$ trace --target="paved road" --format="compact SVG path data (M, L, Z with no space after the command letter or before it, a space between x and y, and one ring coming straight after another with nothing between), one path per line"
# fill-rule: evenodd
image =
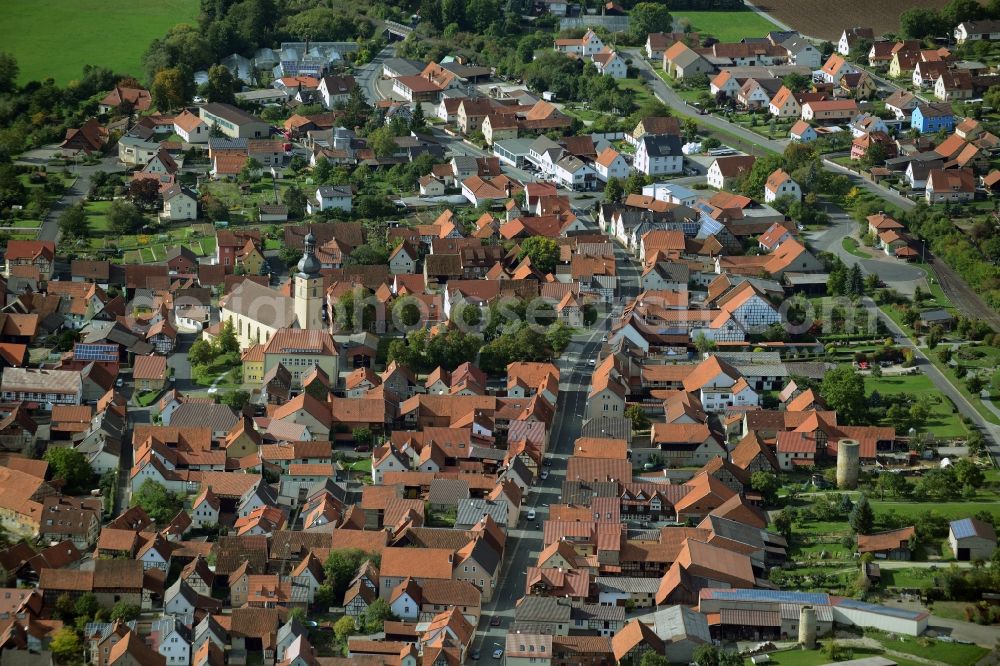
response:
M372 61L359 69L356 75L356 80L363 90L369 103L373 104L378 101L384 98L384 96L379 88L379 83L382 71L384 61L395 56L395 46L389 45L380 51L372 60Z
M54 203L49 213L39 228L37 239L57 241L59 237L58 218L65 209L79 202L88 194L90 187L90 178L95 171L120 172L124 170L116 156L103 157L96 165L69 165L69 171L76 179L72 187L68 188L62 198ZM20 164L29 164L35 166L45 166L57 151L45 149L28 152L16 161Z
M557 362L561 375L557 409L550 440L550 449L546 456L550 463L548 480L540 481L529 495L524 510L526 516L528 507L536 509L536 520L529 525L525 517L519 528L508 532L504 563L496 593L492 601L484 607L483 614L473 645L481 650L483 659L489 658L496 647L505 648L505 639L509 625L513 622L515 604L524 594L526 569L535 564L542 547L542 527L548 515L548 505L559 502L562 482L565 478L566 465L574 442L580 435L589 387L591 369L587 362L597 355L603 330L595 329L576 337ZM494 617L500 618L500 626L489 626Z
M759 147L774 153L782 153L787 145L786 141L768 139L749 130L712 115L701 115L666 84L638 49L627 49L634 65L639 71L640 77L645 80L656 97L669 106L679 115L694 118L701 124L740 138L744 143L733 146L748 152L760 154L760 150L754 151L754 147ZM732 140L727 138L726 143L733 144Z
M889 287L912 297L915 288L925 277L925 273L917 267L888 257L882 258L862 259L848 252L843 246L843 239L854 234L857 224L840 206L826 205L826 211L830 220L829 227L822 231L809 234L811 246L815 249L836 255L849 267L859 262L867 273L876 273Z

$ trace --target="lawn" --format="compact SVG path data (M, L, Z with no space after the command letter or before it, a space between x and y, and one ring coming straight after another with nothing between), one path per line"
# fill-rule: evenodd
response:
M822 650L804 650L797 648L769 653L771 659L770 663L779 666L820 666L831 663L830 657ZM854 648L850 650L853 660L882 654L879 650L863 648ZM901 661L893 658L901 666L910 666L916 662ZM749 658L744 661L748 665L752 663Z
M968 501L944 502L886 501L872 500L871 504L877 516L890 510L899 516L905 518L914 518L920 514L928 511L932 511L948 520L953 520L967 517L981 510L989 511L1000 522L1000 501L987 501L978 497L974 500Z
M638 79L619 79L618 84L620 88L634 92L633 100L637 105L641 106L647 103L656 101L656 99L644 82Z
M881 583L884 588L892 587L908 589L926 589L934 586L934 573L926 568L914 568L912 569L885 569L881 571Z
M871 259L871 254L860 249L858 242L855 238L849 236L845 236L842 241L842 245L845 251L854 256L865 259Z
M737 42L746 37L764 37L768 32L779 29L776 25L757 13L749 10L741 11L683 11L671 12L675 22L685 20L689 21L693 30L700 33L703 38L708 33L723 42Z
M882 644L888 649L955 666L965 666L976 663L990 651L980 646L945 642L922 638L901 637L897 640L882 639Z
M96 233L103 234L109 232L109 223L107 217L107 212L111 205L111 201L87 201L85 205L86 212L91 231Z
M927 430L937 437L944 438L955 438L965 436L968 431L962 422L959 414L953 411L953 407L949 399L937 392L931 380L926 375L922 374L899 376L865 377L865 387L867 395L876 390L883 395L892 395L902 393L908 393L919 396L925 393L937 399L927 423Z
M127 2L109 2L105 0L5 0L4 4L4 20L0 22L0 37L4 50L10 52L17 58L20 68L20 83L53 78L57 84L63 85L82 76L82 66L88 64L111 68L117 73L144 78L140 58L153 39L164 35L173 25L183 22L195 24L199 9L199 0L131 0Z

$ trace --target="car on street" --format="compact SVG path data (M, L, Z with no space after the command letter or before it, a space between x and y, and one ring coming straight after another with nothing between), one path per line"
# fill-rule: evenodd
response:
M123 386L124 382L123 378L119 377L117 379L115 383L116 387L120 388Z
M476 648L472 650L471 655L471 659L473 660L477 660L481 657L481 653L480 649Z
M491 618L490 622L490 626L495 627L500 626L503 619L499 616L495 615Z
M543 466L546 467L550 467L552 464L551 459L546 458L546 459L543 460Z
M543 469L540 475L540 479L544 481L548 479L549 475L549 470L545 469Z
M503 655L503 649L502 649L498 647L494 650L493 655L492 655L494 659L500 659Z
M530 520L534 520L536 517L536 512L534 508L530 508L527 513L527 519ZM495 616L494 619L498 619Z
M588 366L593 367L597 366L596 365L596 360L594 359L589 359L588 362Z

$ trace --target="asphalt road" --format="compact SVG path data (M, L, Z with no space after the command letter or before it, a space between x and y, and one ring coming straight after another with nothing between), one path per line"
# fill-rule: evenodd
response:
M360 68L356 76L356 80L362 88L369 103L373 104L378 101L384 98L378 87L378 82L381 76L384 61L395 56L395 46L389 45L384 48L373 58L371 62Z

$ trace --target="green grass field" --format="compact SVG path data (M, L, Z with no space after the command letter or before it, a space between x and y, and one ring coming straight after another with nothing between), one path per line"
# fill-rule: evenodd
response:
M105 0L7 0L3 3L4 15L0 25L0 44L17 58L20 68L20 83L53 78L60 86L79 78L84 64L108 67L121 74L130 74L142 79L141 57L152 39L163 36L173 25L185 22L194 23L198 14L199 0L137 0L109 2Z
M672 12L672 16L677 20L687 19L691 24L694 31L698 32L702 35L709 34L724 42L738 42L745 37L763 37L770 31L779 29L776 25L755 12L748 10L743 11L684 11Z
M959 414L952 411L952 404L947 398L938 394L931 380L924 374L903 376L885 376L878 378L870 376L865 376L865 389L868 394L876 390L883 395L889 395L901 393L908 393L918 396L925 394L937 397L937 401L932 409L927 424L927 430L938 437L947 438L965 436L968 431L962 422Z

